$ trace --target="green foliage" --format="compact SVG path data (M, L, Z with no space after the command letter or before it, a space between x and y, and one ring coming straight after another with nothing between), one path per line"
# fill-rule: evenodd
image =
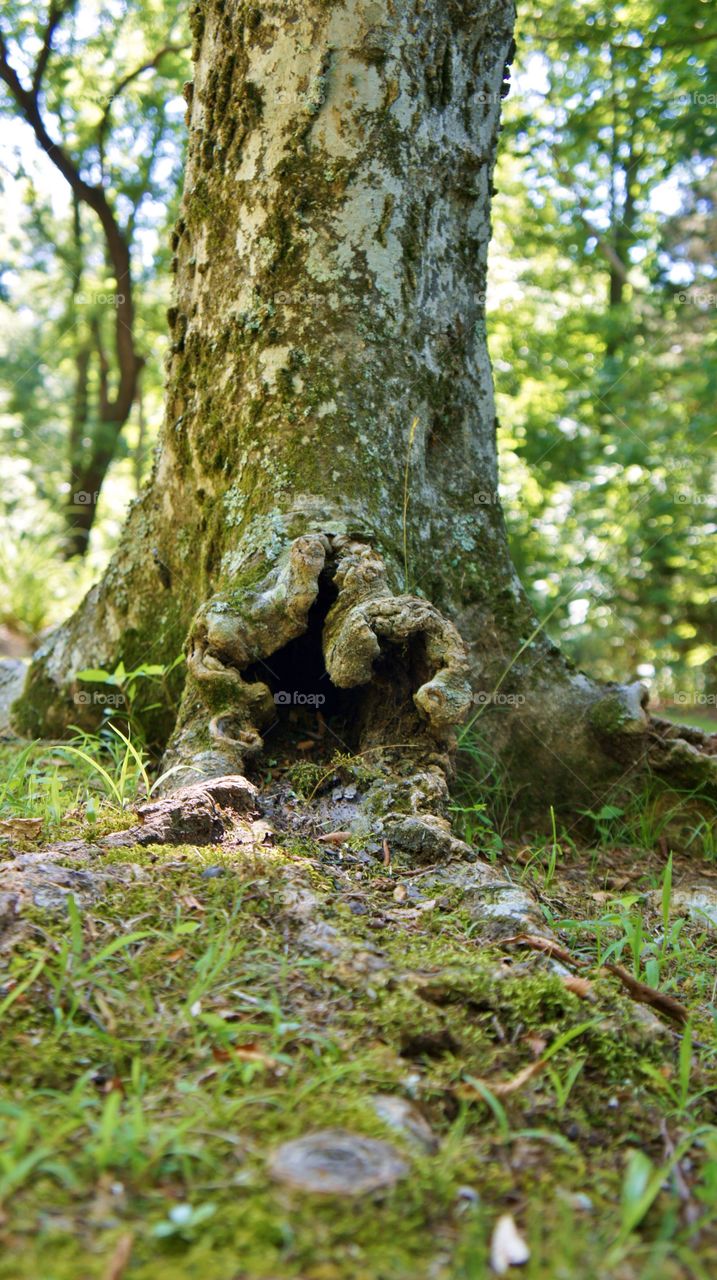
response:
M129 247L135 296L134 345L143 362L141 404L136 403L130 428L117 444L115 481L104 493L101 510L114 540L125 506L146 472L162 406L162 361L170 287L169 227L175 215L184 144L182 82L189 75L183 8L176 0L160 5L141 0L117 7L100 4L32 5L15 0L5 5L0 26L9 60L27 84L44 39L51 13L58 19L36 100L50 137L60 141L82 182L105 193L119 232ZM5 85L0 85L0 117L12 121L16 146L7 150L1 199L10 231L0 237L3 286L0 295L0 379L4 385L0 416L3 450L13 461L2 498L4 508L22 527L24 507L34 504L33 528L39 517L57 533L60 525L52 519L71 499L74 480L113 433L102 416L102 367L106 359L110 400L118 380L116 337L118 285L112 277L104 232L94 212L72 198L70 188L44 156Z
M488 329L496 376L505 504L515 559L541 618L579 664L604 678L651 679L657 695L714 723L717 691L708 665L717 645L708 581L717 482L712 447L717 367L714 318L717 296L710 248L715 242L714 106L717 77L716 43L704 38L704 4L675 7L634 1L610 12L592 0L580 6L528 3L520 12L513 92L505 104L506 129L497 173Z
M21 495L11 478L3 499L6 515L0 515L0 623L31 641L47 627L61 622L80 601L92 584L100 560L93 555L84 563L62 561L58 525L50 513L42 513L35 495L29 494L23 484ZM105 535L103 541L106 549L108 545Z

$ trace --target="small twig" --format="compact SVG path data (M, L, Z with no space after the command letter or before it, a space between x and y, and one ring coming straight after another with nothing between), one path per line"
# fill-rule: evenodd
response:
M638 980L621 965L605 962L599 967L617 977L635 1001L650 1006L676 1022L684 1024L689 1020L689 1010L676 999ZM535 935L521 934L502 941L501 946L520 945L545 953L567 965L583 968L588 967L588 962L574 957L563 947L549 939Z
M400 869L400 875L402 879L407 878L417 877L444 869L447 863L435 863L423 867L412 869Z
M684 1024L689 1020L689 1012L678 1000L643 983L637 979L621 966L611 963L604 963L601 967L617 977L636 1001L651 1006L677 1022Z
M495 1081L483 1079L475 1079L475 1083L468 1082L458 1085L455 1091L461 1098L482 1098L481 1086L488 1091L495 1097L501 1099L509 1096L516 1092L544 1069L548 1062L548 1058L541 1058L524 1067L513 1076L504 1081Z
M130 1260L135 1238L134 1232L129 1232L120 1237L109 1260L107 1268L103 1275L103 1280L121 1280Z
M500 946L504 947L512 945L523 946L543 953L573 967L585 967L587 962L572 956L564 947L550 939L538 935L518 934L501 941Z

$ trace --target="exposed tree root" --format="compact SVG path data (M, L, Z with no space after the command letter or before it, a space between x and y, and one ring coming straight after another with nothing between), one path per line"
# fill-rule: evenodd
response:
M318 523L313 530L287 540L264 575L249 554L236 556L237 571L225 571L222 589L199 608L189 631L186 682L178 716L164 756L164 792L227 777L251 776L272 757L330 761L337 748L367 765L350 801L320 787L298 814L290 777L264 791L263 804L280 826L282 810L290 812L292 827L313 838L339 827L388 844L420 864L462 855L466 847L453 835L447 817L455 731L474 702L479 705L481 734L536 816L544 818L550 804L571 811L598 803L605 792L637 785L649 771L682 791L717 792L717 736L649 717L647 690L640 684L601 685L570 669L544 637L505 666L509 679L477 676L488 659L487 631L469 654L456 627L424 598L393 593L384 561L368 540L327 531ZM216 838L215 800L187 795L185 815L157 817L157 830L141 842L171 840L177 832L198 843ZM48 656L41 656L26 689L47 682L53 689L50 723L78 723L78 683L74 674L89 657L84 651L66 667L64 687L49 680ZM288 733L292 717L307 716L307 706L322 710L306 741ZM6 685L7 701L19 691L16 671ZM56 646L66 658L69 643L61 627ZM473 696L470 677L485 686Z
M466 849L452 834L445 814L448 798L447 776L455 726L464 718L471 704L466 651L458 632L429 602L409 595L395 596L388 587L383 559L366 543L314 533L293 540L279 562L258 585L234 595L226 591L210 600L197 614L188 645L188 678L178 722L166 753L167 788L176 789L215 775L240 774L250 769L265 746L264 734L274 728L298 696L321 706L331 690L359 690L352 712L351 734L358 754L371 749L373 774L355 821L367 831L378 829L397 846L426 861ZM324 671L315 690L300 695L301 670L287 674L297 688L271 689L282 650L311 629ZM323 582L332 600L316 620L309 619Z

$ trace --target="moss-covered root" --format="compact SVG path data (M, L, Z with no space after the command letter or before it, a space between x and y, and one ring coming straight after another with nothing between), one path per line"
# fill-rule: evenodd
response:
M465 645L454 626L430 603L413 596L393 596L387 583L384 562L370 546L349 539L337 538L334 542L337 558L335 581L339 596L327 617L323 642L327 670L334 684L343 688L370 685L375 661L388 650L399 652L404 666L414 665L419 683L412 696L415 707L437 735L450 735L453 727L465 719L471 700Z
M333 687L361 689L354 716L358 748L377 752L389 747L381 772L387 784L373 787L368 805L372 821L381 813L396 813L395 791L410 784L410 805L400 805L401 818L390 827L397 840L413 850L449 852L456 843L443 817L447 801L446 774L454 741L454 726L464 718L471 700L465 647L457 631L431 604L416 597L391 593L385 563L369 543L316 531L291 540L262 578L238 589L232 580L197 613L188 647L188 677L178 724L166 756L167 786L176 789L202 777L242 773L263 748L262 731L282 717L281 702L270 687L272 663L278 665L278 652L298 637L308 635Z

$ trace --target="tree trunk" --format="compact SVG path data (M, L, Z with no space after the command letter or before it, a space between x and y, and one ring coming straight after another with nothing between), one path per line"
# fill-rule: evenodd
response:
M16 716L26 732L53 733L80 719L75 673L84 667L172 660L186 640L187 680L165 757L175 784L202 774L240 773L262 752L294 751L308 711L323 710L314 736L373 762L372 812L383 810L393 840L426 854L446 846L445 781L456 725L475 716L516 787L531 788L539 803L587 801L643 761L654 747L641 687L602 687L572 672L536 624L510 560L497 489L495 418L483 307L492 176L514 13L510 2L303 0L301 5L214 0L193 6L196 76L188 91L190 140L183 209L175 234L178 304L169 312L173 338L164 436L151 484L130 514L123 541L104 579L38 655ZM437 816L415 826L414 812Z
M97 504L108 472L116 453L119 437L131 411L144 362L132 348L131 359L132 363L131 392L123 389L123 376L120 375L118 394L113 397L110 392L110 364L104 348L99 320L95 316L92 326L95 351L98 363L98 386L97 409L87 448L79 441L72 457L71 489L67 510L68 535L65 544L67 558L86 553L97 510ZM85 423L87 418L86 386L88 364L84 367L85 385ZM123 324L116 318L115 326ZM130 358L125 351L124 359Z
M10 61L8 44L0 31L0 80L5 84L21 116L31 128L39 145L68 184L72 194L74 217L75 294L81 278L83 251L80 206L85 205L93 211L102 227L109 268L115 279L113 340L117 375L114 396L109 394L108 363L103 350L99 322L94 324L100 367L100 398L98 427L89 462L74 476L68 514L71 527L68 554L83 554L87 547L100 490L115 450L118 437L130 413L143 360L138 356L134 342L134 305L130 247L128 239L119 222L105 186L86 181L70 153L50 135L42 109L42 85L59 19L71 6L51 7L43 44L33 71L31 84L27 86Z

